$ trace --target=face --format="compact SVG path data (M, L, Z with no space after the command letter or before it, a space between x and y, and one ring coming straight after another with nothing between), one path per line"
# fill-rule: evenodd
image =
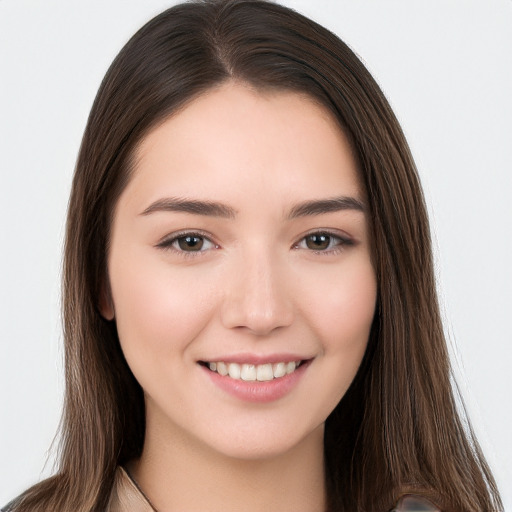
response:
M197 99L149 133L138 148L134 174L119 199L113 221L108 266L111 303L103 306L104 317L115 319L125 358L146 395L147 437L178 438L224 455L248 459L270 457L301 445L312 436L322 437L324 421L345 393L357 371L365 351L375 308L376 283L371 261L363 195L348 142L326 110L300 94L285 92L259 93L240 85L226 84Z

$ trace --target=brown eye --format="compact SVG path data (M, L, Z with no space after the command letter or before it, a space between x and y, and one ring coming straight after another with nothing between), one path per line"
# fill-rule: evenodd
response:
M293 248L307 250L319 254L331 255L338 253L344 249L354 245L354 241L350 238L346 237L326 231L316 231L318 232L313 232L303 237Z
M173 251L182 255L183 256L192 256L201 254L211 250L219 248L210 238L201 233L191 232L176 233L174 237L165 239L158 243L156 247L160 249Z
M193 235L186 235L188 236L179 237L176 241L178 246L180 250L190 252L199 251L203 248L204 242L204 238L199 236Z
M306 247L309 249L319 251L325 250L330 247L332 238L330 235L323 233L317 233L306 236L305 239Z

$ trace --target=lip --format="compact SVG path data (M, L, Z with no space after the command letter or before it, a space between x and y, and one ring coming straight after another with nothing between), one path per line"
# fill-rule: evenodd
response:
M303 360L302 364L293 372L282 377L274 379L270 381L245 381L231 378L228 376L222 376L216 372L209 370L205 365L199 365L200 369L204 372L206 377L216 386L226 393L242 401L257 403L266 403L276 401L284 397L296 387L309 367L312 359L305 360L300 358L290 359L288 361L294 361ZM240 359L236 356L232 358L219 359L216 361L233 362L240 364L241 361L250 364L264 364L272 362L284 362L286 359L281 359L273 360L273 358L253 359ZM262 362L253 363L254 359Z

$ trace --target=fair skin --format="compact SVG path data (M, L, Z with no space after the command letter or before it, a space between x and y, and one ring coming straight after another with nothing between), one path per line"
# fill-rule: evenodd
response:
M241 84L227 83L195 99L185 108L153 129L138 146L133 176L118 200L113 221L108 264L110 299L103 304L104 317L116 320L121 346L128 363L144 391L146 403L146 436L142 457L130 465L130 471L158 511L243 511L269 510L319 511L325 508L323 437L325 420L349 387L364 355L375 307L376 286L362 192L350 146L331 115L305 96L290 92L257 92ZM230 373L224 376L223 362Z

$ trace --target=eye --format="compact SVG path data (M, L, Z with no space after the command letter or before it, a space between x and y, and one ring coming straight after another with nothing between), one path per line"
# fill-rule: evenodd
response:
M184 251L191 252L201 251L203 247L208 245L208 241L203 237L195 235L188 235L177 238L174 242L179 248L179 249Z
M198 253L219 247L211 241L208 237L200 233L186 232L188 233L180 233L165 239L156 246L160 248L169 249L183 253Z
M329 253L338 251L344 246L353 245L353 241L348 238L328 232L319 232L311 233L302 238L295 247L301 249L311 250L317 252Z

